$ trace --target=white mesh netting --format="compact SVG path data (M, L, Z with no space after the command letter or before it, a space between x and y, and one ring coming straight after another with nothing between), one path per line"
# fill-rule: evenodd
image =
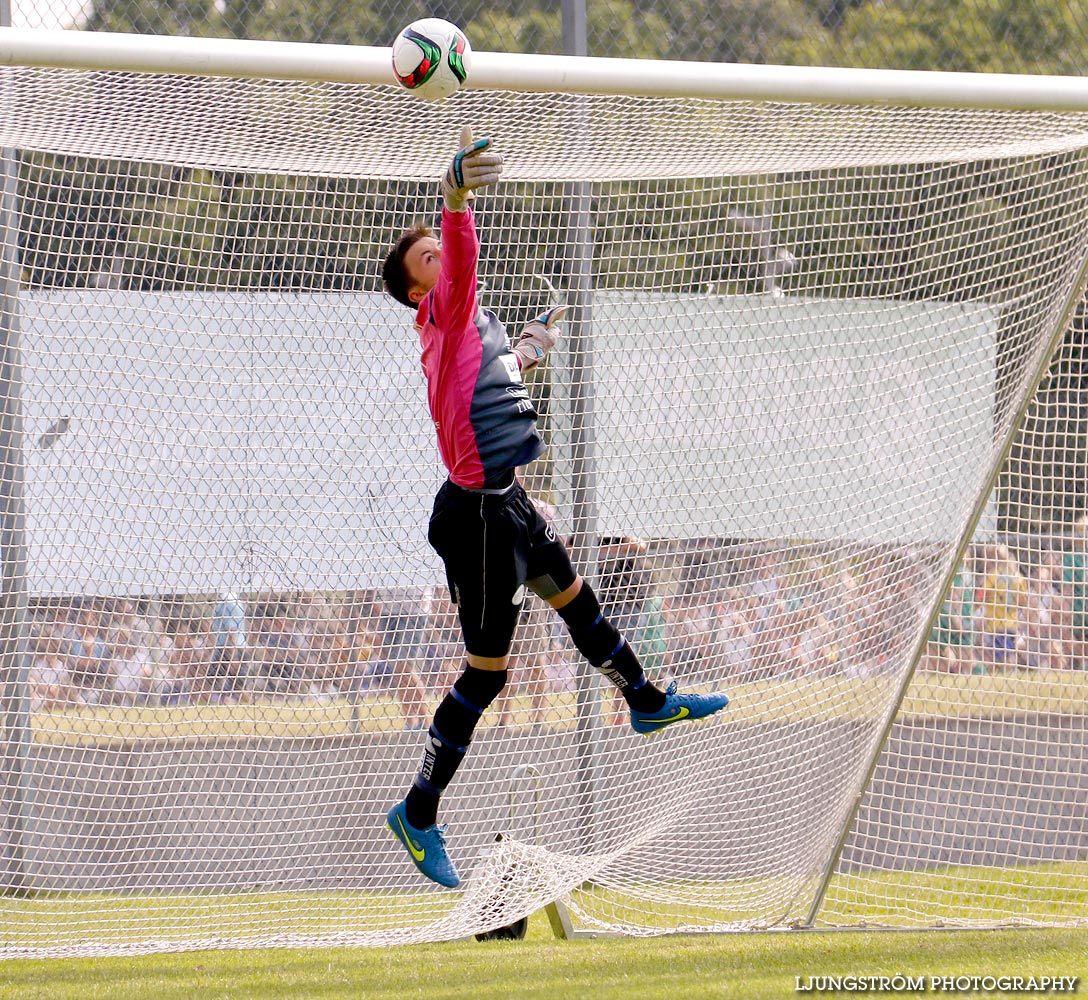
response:
M506 924L560 898L582 925L636 933L817 923L913 925L1088 922L1085 731L1088 664L1079 326L1067 332L1088 246L1088 116L468 93L435 108L388 88L5 69L0 143L8 152L4 333L21 341L21 365L4 369L10 411L3 428L6 595L0 955L443 940ZM573 306L560 346L531 383L551 448L524 479L574 542L574 554L656 679L729 691L734 702L717 722L640 739L540 606L526 614L509 694L488 713L443 806L465 890L441 891L421 881L383 825L419 763L423 723L460 667L457 625L424 530L440 470L409 315L379 293L378 261L403 226L438 215L435 184L465 122L494 137L508 165L502 187L478 198L483 299L513 326L553 301ZM868 772L917 653L922 658L872 776ZM958 543L982 511L962 568Z

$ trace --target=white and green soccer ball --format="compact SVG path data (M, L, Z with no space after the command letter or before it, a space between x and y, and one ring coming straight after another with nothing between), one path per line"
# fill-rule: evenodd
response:
M394 75L399 83L414 94L429 102L441 101L456 93L464 83L471 68L471 48L463 31L454 24L439 18L424 18L413 22L399 32L392 45L392 60Z

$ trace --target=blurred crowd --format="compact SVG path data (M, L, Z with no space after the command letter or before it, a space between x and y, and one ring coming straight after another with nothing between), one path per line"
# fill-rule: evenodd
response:
M1088 670L1088 521L1081 519L1068 546L1039 546L1017 552L1006 543L991 543L972 547L955 574L928 641L921 668L956 673L986 673L1015 670Z
M81 598L37 601L32 608L29 639L30 697L34 711L54 711L77 705L169 705L299 699L358 701L373 691L392 696L408 728L424 725L428 702L445 691L463 667L457 611L444 588L409 589L144 599ZM903 547L856 548L731 545L706 542L671 548L630 537L603 538L597 559L597 586L602 603L657 680L744 682L839 675L863 677L899 670L910 655L936 581L936 559ZM1036 547L1028 556L999 543L974 546L958 569L924 652L920 668L954 673L1084 669L1088 664L1088 562L1085 523L1065 545ZM499 724L540 723L552 695L572 688L581 666L557 615L530 594L515 641L510 683L497 708ZM613 699L610 713L620 719L623 706Z

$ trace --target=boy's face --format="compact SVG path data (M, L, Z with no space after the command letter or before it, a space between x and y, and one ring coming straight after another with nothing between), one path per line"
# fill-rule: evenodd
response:
M411 246L404 257L404 266L411 283L407 296L417 305L428 294L438 281L441 262L441 244L433 237L422 237Z

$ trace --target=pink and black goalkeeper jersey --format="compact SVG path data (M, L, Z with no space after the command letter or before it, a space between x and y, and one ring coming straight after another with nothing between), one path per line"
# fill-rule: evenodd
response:
M512 351L505 327L494 314L478 306L476 293L479 244L471 209L458 213L443 208L441 226L441 273L435 288L420 302L417 317L431 415L434 422L441 456L453 482L468 489L495 485L506 472L535 459L544 448L537 429L537 415L524 386L517 357Z

